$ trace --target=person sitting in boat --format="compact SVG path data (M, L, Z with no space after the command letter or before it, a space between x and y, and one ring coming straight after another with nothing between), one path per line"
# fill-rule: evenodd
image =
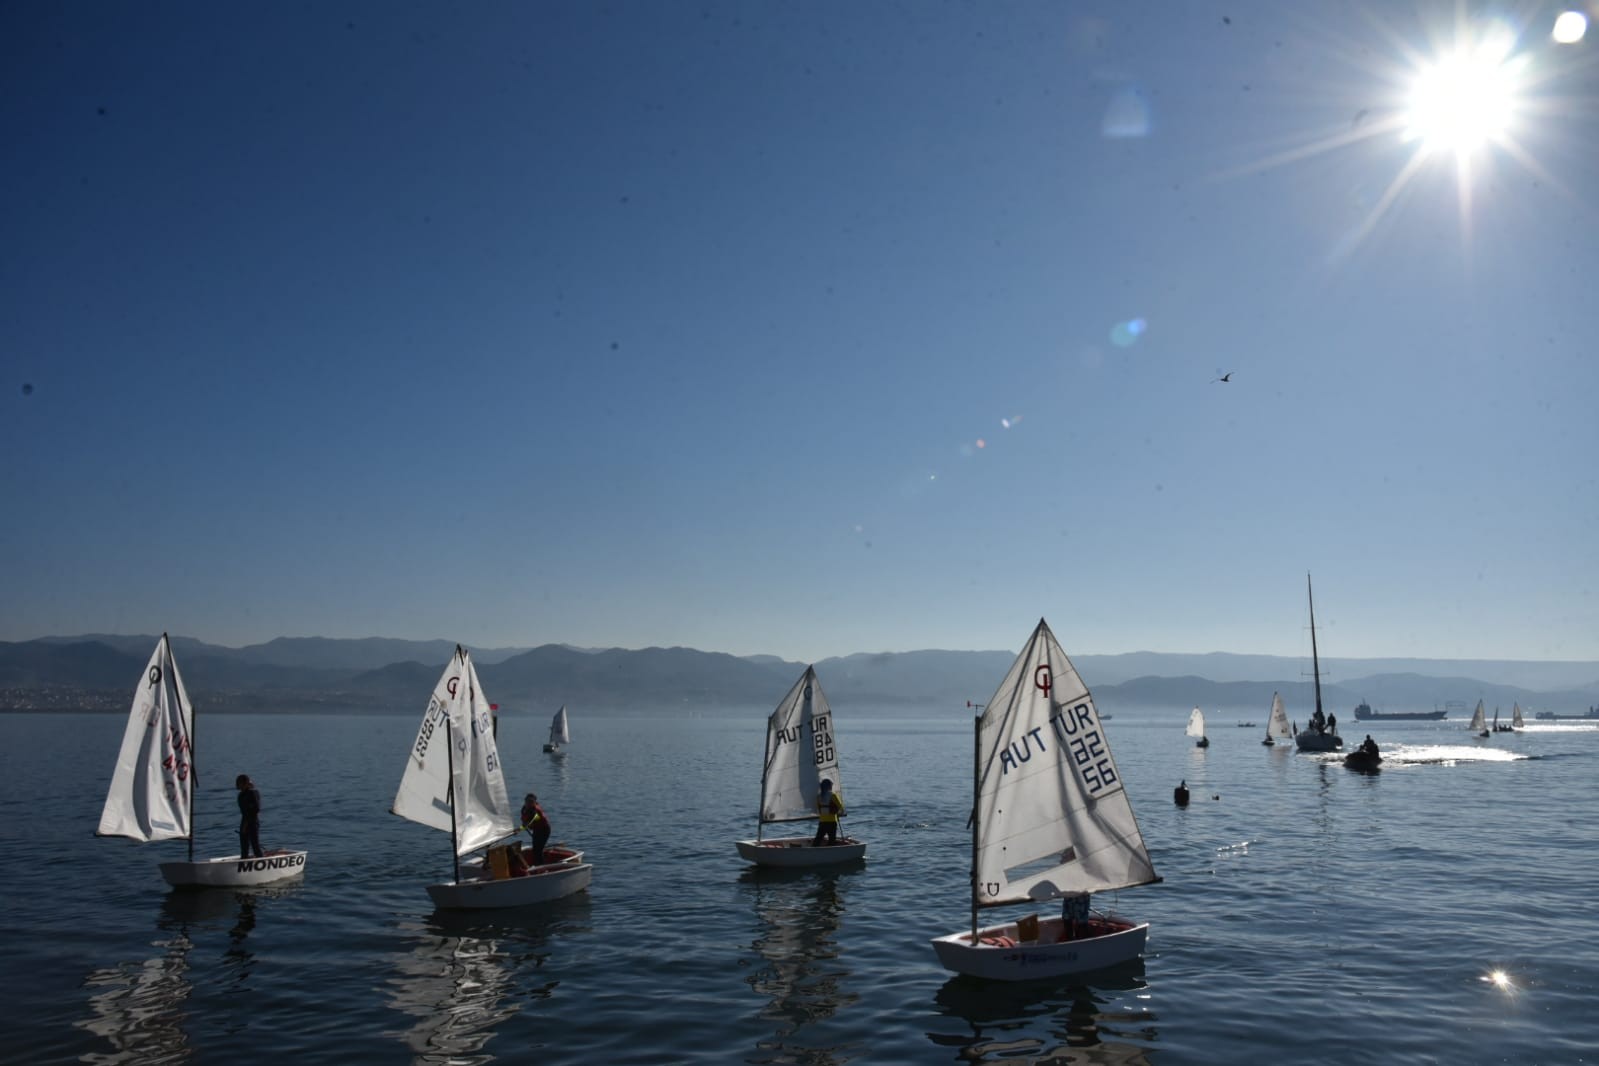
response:
M551 833L550 822L540 806L534 793L529 792L525 798L520 817L522 827L530 832L532 839L532 865L537 866L543 863L544 849Z
M833 782L829 779L822 779L817 797L818 826L813 841L813 847L822 847L824 836L830 845L836 845L838 841L839 818L844 814L844 806L841 799L833 789Z
M1062 896L1062 913L1063 925L1061 941L1075 939L1079 934L1081 926L1089 921L1090 913L1091 893L1080 893Z
M1190 796L1189 790L1187 789L1185 779L1174 790L1174 803L1178 806L1185 807L1189 804Z
M1361 745L1361 751L1376 757L1379 753L1378 745L1368 733Z
M1320 734L1325 732L1326 721L1323 713L1319 707L1313 714L1310 724L1316 733Z

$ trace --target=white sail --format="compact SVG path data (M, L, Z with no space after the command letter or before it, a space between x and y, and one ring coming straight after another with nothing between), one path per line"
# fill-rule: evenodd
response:
M1479 700L1468 728L1472 731L1479 732L1485 731L1487 727L1484 704Z
M1267 736L1274 739L1287 739L1292 738L1293 734L1280 694L1274 692L1271 710L1267 730Z
M391 812L418 823L449 832L452 827L452 807L457 854L466 854L516 830L493 732L492 713L467 652L458 646L432 695L414 743Z
M566 706L564 704L556 713L552 720L548 741L549 745L557 747L568 744L570 740Z
M1090 694L1043 619L985 709L978 726L974 899L981 907L1141 885L1157 880Z
M827 699L820 686L813 667L809 666L769 717L763 777L760 822L766 823L815 819L819 782L824 778L831 779L835 793L844 795L833 731L833 715Z
M194 778L192 738L193 712L165 633L159 642L135 692L125 733L97 832L100 836L125 836L142 842L190 837Z
M1186 736L1201 738L1205 737L1205 723L1202 711L1196 705L1191 712L1186 731Z
M1512 728L1521 730L1524 726L1524 720L1522 711L1518 702L1513 705Z

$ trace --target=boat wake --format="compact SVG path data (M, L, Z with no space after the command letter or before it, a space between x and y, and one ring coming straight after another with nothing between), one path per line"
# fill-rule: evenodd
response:
M1529 759L1530 755L1497 749L1462 745L1404 745L1382 749L1383 768L1398 765L1449 765L1472 762L1508 762Z

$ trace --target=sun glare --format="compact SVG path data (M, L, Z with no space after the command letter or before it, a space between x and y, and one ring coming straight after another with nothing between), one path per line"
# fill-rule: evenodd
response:
M1419 141L1423 152L1447 151L1459 156L1467 155L1490 143L1498 143L1509 133L1515 114L1521 62L1510 53L1513 40L1508 33L1494 33L1470 48L1442 57L1419 72L1415 81L1406 118L1407 136Z

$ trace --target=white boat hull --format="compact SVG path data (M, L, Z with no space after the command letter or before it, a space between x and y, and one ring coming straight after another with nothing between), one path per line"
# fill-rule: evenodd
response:
M307 858L307 851L277 851L259 858L245 858L235 855L196 861L177 861L160 863L161 874L171 886L183 888L226 887L246 887L269 884L303 875Z
M840 838L839 844L814 845L812 837L736 841L736 845L741 857L760 866L781 867L807 867L836 865L863 859L866 851L866 843L849 838Z
M1343 745L1341 737L1331 733L1317 733L1312 730L1306 730L1296 736L1297 751L1329 752L1341 749Z
M1059 941L1064 922L1057 917L1040 919L1038 940L1017 942L1017 926L1014 922L979 929L975 947L969 930L931 940L940 964L951 971L987 980L1022 981L1055 978L1094 971L1130 962L1143 956L1149 925L1101 919L1094 924L1108 924L1116 928L1099 935Z
M528 875L494 880L466 880L456 883L444 883L427 886L428 895L438 909L501 909L537 905L563 898L584 890L590 885L593 864L560 863L538 867Z

